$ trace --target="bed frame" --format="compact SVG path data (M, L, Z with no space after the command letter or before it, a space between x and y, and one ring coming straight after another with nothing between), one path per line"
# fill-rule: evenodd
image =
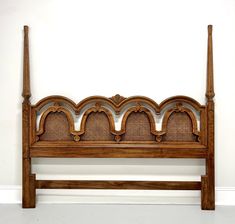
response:
M165 100L159 104L149 98L141 96L135 96L127 98L118 95L108 98L100 96L91 96L81 101L77 104L64 96L48 96L31 106L30 99L31 95L30 84L28 27L24 25L24 52L23 75L23 102L22 106L23 138L23 185L22 208L34 208L36 200L36 189L109 189L164 190L201 190L201 209L206 210L215 210L214 163L214 101L212 41L212 26L208 25L207 83L206 94L206 105L202 105L194 99L186 96L174 96ZM201 181L133 181L61 180L36 180L36 174L31 173L31 159L36 157L53 158L186 158L205 159L206 168L205 175L201 175ZM114 117L121 119L121 129L117 130ZM80 129L75 129L75 120L80 116ZM156 122L161 122L161 129L157 131Z

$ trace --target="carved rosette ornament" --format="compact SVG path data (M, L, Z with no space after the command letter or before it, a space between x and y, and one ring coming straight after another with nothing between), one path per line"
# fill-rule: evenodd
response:
M80 140L80 136L78 135L74 135L74 140L75 142L79 142Z
M134 113L135 112L142 112L143 111L140 103L137 102L136 104L137 104L135 107Z
M175 112L184 112L184 109L182 103L176 103L175 110Z
M156 140L158 143L162 141L162 135L166 133L162 133L157 135L156 136Z
M120 135L116 135L115 137L115 141L118 142L122 141L121 140L121 136Z
M101 107L101 105L98 101L97 103L96 101L95 106L94 112L102 112Z

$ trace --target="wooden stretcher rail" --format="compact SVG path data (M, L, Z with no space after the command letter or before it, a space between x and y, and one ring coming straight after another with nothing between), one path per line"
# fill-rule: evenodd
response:
M200 181L196 182L196 181L192 182L186 181L89 181L81 180L83 181L78 180L74 181L75 180L37 180L36 183L36 188L41 189L96 189L121 189L144 190L201 190L201 183Z
M34 208L36 204L36 189L121 189L144 190L201 190L201 209L206 210L215 210L214 145L214 91L213 68L212 39L212 26L208 25L207 73L206 92L206 104L204 105L189 97L180 95L171 97L158 104L152 99L142 96L135 96L126 98L118 94L112 97L94 96L89 97L77 103L63 96L47 96L32 106L30 100L31 95L30 84L29 53L28 26L24 27L23 91L22 116L22 161L23 166L22 191L22 208ZM32 165L31 158L42 158L186 158L205 159L205 173L201 177L201 181L121 181L83 180L37 180L36 174L32 173ZM80 121L78 130L75 124L78 119ZM119 120L120 128L117 128L116 120ZM156 128L159 123L161 127Z

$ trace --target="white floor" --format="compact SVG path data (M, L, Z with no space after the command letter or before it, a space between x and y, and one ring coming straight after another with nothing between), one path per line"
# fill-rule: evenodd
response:
M98 204L94 205L88 204L38 204L36 209L22 209L20 205L2 205L0 207L0 223L5 224L73 224L77 223L82 224L152 224L150 223L170 224L235 224L235 207L229 206L217 206L215 211L202 211L198 205L152 205L108 205Z

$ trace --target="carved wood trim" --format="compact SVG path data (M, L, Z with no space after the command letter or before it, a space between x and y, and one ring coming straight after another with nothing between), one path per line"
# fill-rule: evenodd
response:
M117 105L118 105L123 101L127 99L127 98L124 97L118 94L115 95L109 98L111 100Z
M147 97L141 96L134 96L126 98L118 94L114 96L109 98L102 96L92 96L84 99L77 104L75 102L68 98L63 96L49 96L42 99L39 102L32 106L33 107L38 111L44 106L47 104L52 102L57 103L63 103L67 104L78 114L79 114L82 108L89 104L98 102L102 105L108 104L118 115L124 107L128 104L135 103L145 104L148 105L158 114L160 113L163 108L172 103L181 102L182 102L186 103L190 105L198 111L205 109L205 106L201 104L194 99L186 96L174 96L166 99L159 104L153 100Z
M85 111L82 117L81 123L79 131L76 131L74 125L74 120L69 110L62 106L56 102L54 106L50 106L47 110L43 112L39 125L39 129L36 134L36 136L41 136L44 132L45 120L47 116L51 113L59 112L63 112L66 116L68 121L70 133L74 136L74 141L80 141L80 136L85 133L86 121L90 113L97 112L104 112L108 119L110 127L110 133L114 135L116 143L121 141L121 135L125 134L126 130L126 123L129 115L134 112L144 112L147 116L149 120L151 134L156 135L156 142L161 142L163 134L166 134L167 128L167 123L170 116L173 112L186 112L189 116L192 122L193 128L192 134L199 136L200 132L198 131L197 122L195 116L191 110L187 108L183 107L181 103L176 103L176 107L168 110L165 114L162 123L162 130L158 131L155 126L155 121L151 111L139 103L135 106L128 109L123 116L121 123L121 130L117 131L115 128L115 124L114 119L112 113L108 109L104 107L99 103L97 103L92 107ZM172 103L172 98L168 103Z

